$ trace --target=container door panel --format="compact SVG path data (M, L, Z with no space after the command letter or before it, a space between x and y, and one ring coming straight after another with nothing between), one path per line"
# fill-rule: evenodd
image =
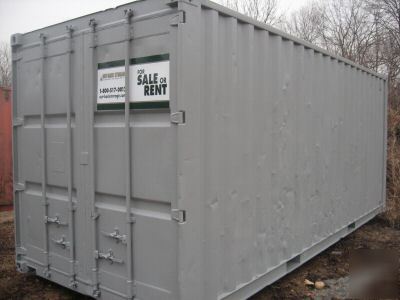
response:
M17 219L20 223L18 229L21 235L21 248L26 250L26 259L39 275L48 277L55 276L62 276L73 277L70 273L70 253L72 242L69 232L71 224L68 220L70 215L68 204L68 166L67 109L68 103L66 97L68 87L67 64L67 41L49 43L44 39L43 44L34 47L21 50L17 73L19 81L17 98L15 102L14 117L21 121L15 129L16 145L16 181L21 188L19 192L20 210L16 211ZM71 186L74 201L76 201L76 188Z
M167 93L172 89L169 75L175 54L175 35L170 35L173 28L169 24L176 14L172 9L159 17L134 21L131 28L130 59L130 85L137 87L141 81L142 95L138 97L137 90L131 89L129 133L129 144L126 143L125 104L125 89L126 24L96 31L96 50L90 47L91 39L90 34L85 38L87 45L85 58L95 57L95 70L88 69L86 75L93 71L96 91L92 100L94 112L90 110L91 104L88 104L87 115L94 113L93 124L88 123L88 130L93 130L94 182L94 195L97 220L96 225L97 244L95 251L98 260L98 280L102 295L114 296L127 289L128 259L127 243L129 232L127 224L126 197L127 167L130 171L131 210L134 221L132 227L133 277L136 297L140 299L175 299L177 282L176 235L176 221L171 219L171 205L176 199L176 125L171 123L170 116L176 100ZM162 274L157 267L168 270L168 274ZM149 274L149 265L154 265L153 272ZM130 150L128 161L126 153L128 145ZM144 77L138 78L139 70ZM88 212L93 209L87 206ZM90 141L85 141L89 147Z

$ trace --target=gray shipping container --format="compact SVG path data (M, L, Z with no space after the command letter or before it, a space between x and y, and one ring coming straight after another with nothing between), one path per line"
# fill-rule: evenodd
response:
M12 35L13 79L14 171L16 238L16 262L20 271L34 270L36 274L82 293L104 299L244 299L296 268L375 216L385 207L386 78L298 39L206 0L146 0L132 3L31 32Z

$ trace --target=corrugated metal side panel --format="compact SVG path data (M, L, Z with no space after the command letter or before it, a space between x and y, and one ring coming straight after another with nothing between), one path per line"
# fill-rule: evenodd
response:
M0 88L0 205L8 205L12 204L13 198L12 175L12 130L11 107L11 90L7 88Z
M192 19L188 16L181 33L181 40L191 42L180 47L182 64L189 63L179 76L184 82L195 67L200 69L200 78L194 77L198 84L182 85L181 96L186 102L180 107L187 110L187 125L181 128L178 147L183 155L188 151L190 156L180 157L181 204L188 212L187 222L182 229L181 251L191 253L180 256L180 269L183 298L190 296L197 299L242 298L255 292L268 282L276 280L357 227L377 213L383 204L382 191L383 185L382 174L384 151L384 99L385 80L354 65L280 35L237 19L226 12L219 12L203 5L200 11L196 8L191 9ZM195 184L205 189L195 198L188 186ZM193 38L198 29L191 26L192 22L199 28L200 48L195 50L198 40ZM195 283L204 285L204 294L199 298ZM264 282L246 291L258 278L265 278ZM188 135L196 136L196 141L189 142Z

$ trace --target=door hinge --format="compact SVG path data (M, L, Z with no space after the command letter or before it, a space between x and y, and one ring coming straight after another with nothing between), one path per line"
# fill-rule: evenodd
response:
M51 274L50 265L48 265L43 271L43 276L46 278L51 278Z
M27 249L22 247L17 247L16 246L15 251L18 257L18 255L20 255L25 256L27 253Z
M74 289L77 289L78 287L78 283L76 279L76 277L74 274L70 279L68 286Z
M29 268L27 262L23 260L18 260L16 263L16 270L21 273L27 273L29 272Z
M179 223L184 223L186 220L186 212L185 210L173 209L171 211L171 218Z
M97 285L93 290L92 293L93 298L100 298L101 294L101 292L98 287Z
M178 0L167 0L165 4L168 6L173 7L177 7L178 5Z
M24 191L25 189L25 184L23 183L18 183L14 184L14 191L17 192Z
M171 123L178 124L185 124L186 119L185 116L185 111L179 111L171 114L170 117Z
M98 219L100 215L98 212L92 212L91 215L91 219L94 220Z
M14 126L12 127L17 127L25 125L24 124L24 120L25 119L21 118L18 117L14 119L12 125Z
M17 47L22 45L22 34L20 33L16 33L11 36L11 47Z
M178 26L180 24L185 23L185 12L183 11L179 11L178 14L175 15L171 18L170 23L171 26Z

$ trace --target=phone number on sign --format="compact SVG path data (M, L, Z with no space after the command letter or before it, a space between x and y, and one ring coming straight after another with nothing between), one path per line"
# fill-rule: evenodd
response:
M99 91L101 93L108 93L123 92L125 91L125 87L113 87L109 88L100 88Z

